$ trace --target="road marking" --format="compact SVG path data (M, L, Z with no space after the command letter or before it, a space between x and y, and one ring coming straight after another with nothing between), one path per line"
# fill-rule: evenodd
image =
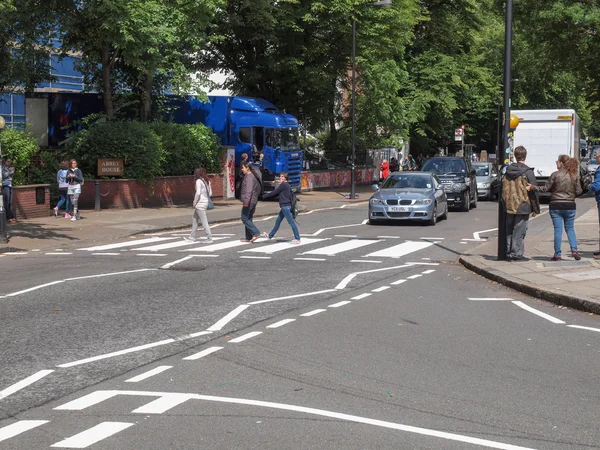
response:
M349 238L356 238L359 236L355 235L334 235L334 237Z
M146 372L131 378L127 380L124 381L133 383L142 381L153 376L161 373L172 368L174 366L159 366Z
M432 240L436 241L443 240L446 238L434 237L420 237L420 239L425 240Z
M177 264L185 261L194 257L196 255L190 255L183 258L164 265L159 268L164 269L168 269L173 266Z
M274 329L295 321L297 319L286 319L282 320L273 324L266 326L266 328Z
M547 314L537 310L527 305L520 301L512 301L512 303L536 315L552 322L556 324L565 324L565 322Z
M511 298L491 297L489 298L468 298L468 300L473 301L511 301L515 300Z
M591 331L600 332L600 329L596 328L589 327L576 325L566 325L569 327L574 328Z
M423 276L421 275L423 274L414 274L416 275L408 276L407 279L415 279Z
M29 252L5 252L4 255L25 255Z
M357 239L353 239L348 241L312 250L302 253L305 255L321 255L334 256L337 254L377 243L382 241L378 240Z
M321 239L303 238L299 244L293 244L290 242L280 242L278 243L240 251L240 253L252 252L253 253L262 253L271 254L277 252L291 249L296 248L300 246L308 245L326 240L327 239Z
M381 264L382 262L383 261L367 260L350 260L350 262L359 263L368 263Z
M200 331L202 332L198 332L190 334L189 336L193 338L205 335L212 334L212 332L210 331Z
M383 257L398 258L416 251L422 250L433 245L434 244L430 242L412 241L408 241L401 244L397 245L366 255L366 257Z
M239 240L232 241L224 242L216 244L203 245L198 247L195 247L190 249L180 250L182 252L213 252L223 250L240 246L250 245L250 242L243 242Z
M305 261L327 261L326 259L322 258L310 258L296 257L298 258L294 258L294 260Z
M303 317L308 317L327 311L324 309L318 309L302 314L299 315Z
M487 238L483 239L480 238L480 234L499 230L496 228L492 229L490 229L477 232L474 232L473 235L474 239L477 240L487 240Z
M168 394L170 395L163 396L136 409L132 411L132 413L147 414L162 414L171 409L189 400L190 396L187 394Z
M333 308L337 308L351 303L351 301L340 301L340 302L330 305L327 307Z
M207 245L202 243L202 241L188 241L183 239L177 241L160 244L133 249L139 251L155 251L164 250L193 245ZM214 240L226 239L221 237L215 237Z
M371 293L365 293L361 294L352 298L352 300L359 300L368 297L372 295Z
M239 343L244 341L248 339L250 339L263 333L264 332L258 331L254 331L241 336L230 340L229 343Z
M172 240L176 237L154 237L150 238L138 240L134 240L112 244L108 244L99 246L84 248L77 250L84 251L101 251L113 249L118 248L135 246L150 243L163 241L168 240Z
M50 253L45 253L45 255L71 255L74 253L60 252L48 252Z
M263 256L241 256L238 258L243 259L261 259L266 260L271 259L271 257Z
M122 253L91 253L92 256L117 256L121 254Z
M166 254L160 254L156 253L150 254L138 253L140 254L136 254L136 256L151 257L155 257L153 256L159 257L163 257L168 255Z
M0 392L0 400L5 398L14 393L32 384L51 373L55 370L42 370L6 388Z
M322 233L322 232L327 230L343 228L361 226L359 225L363 225L369 220L365 221L364 221L360 224L341 225L339 226L328 227L320 229L314 233L310 234L301 234L301 236L317 236Z
M398 280L389 284L393 285L399 285L404 283L408 280L403 279L399 279L401 280Z
M85 448L102 440L128 428L134 425L133 423L115 422L103 422L87 430L52 445L50 447L61 448Z
M48 420L22 420L1 428L0 429L0 442L9 439L29 430L33 429L42 425L49 422Z
M222 329L225 325L236 317L251 305L249 304L245 304L237 307L206 330L209 331L218 331Z
M344 289L357 275L377 272L409 267L412 265L410 264L405 264L400 266L388 267L384 268L352 273L345 277L335 288L337 290Z
M435 272L435 270L431 269L433 270L427 270L421 273L424 274L430 274Z
M290 299L303 297L317 295L325 293L334 292L337 290L335 289L329 289L325 290L293 295L281 297L274 298L263 300L251 302L247 303L250 305L253 305L282 300L286 300Z
M377 236L378 239L399 239L402 237L400 236Z
M372 290L372 292L376 292L378 293L384 291L391 288L389 287L391 286L383 286Z
M182 359L185 360L196 360L216 352L224 348L222 347L211 347L209 348L201 351L197 353L184 358Z

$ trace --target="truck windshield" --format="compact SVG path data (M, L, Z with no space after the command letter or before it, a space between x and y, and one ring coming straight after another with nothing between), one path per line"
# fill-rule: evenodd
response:
M279 130L281 150L284 151L293 151L299 149L299 138L298 129L283 129Z

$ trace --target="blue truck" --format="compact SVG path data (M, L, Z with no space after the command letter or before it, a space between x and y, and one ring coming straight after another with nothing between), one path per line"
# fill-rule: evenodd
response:
M288 172L290 185L295 192L301 190L301 175L303 164L303 153L299 146L299 124L295 117L279 110L272 104L259 98L222 96L210 96L208 102L202 102L195 98L174 101L174 106L178 106L173 114L174 122L191 124L201 122L209 127L219 136L222 146L235 148L236 173L238 172L242 154L247 153L250 160L262 175L263 192L271 192L279 183L279 173Z

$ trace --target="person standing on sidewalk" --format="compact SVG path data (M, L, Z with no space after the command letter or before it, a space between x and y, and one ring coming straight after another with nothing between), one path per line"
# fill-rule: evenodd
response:
M254 215L261 189L260 183L250 164L246 161L241 164L241 168L243 175L240 200L243 205L241 213L241 220L245 227L245 239L241 239L242 242L255 242L261 235L260 231L255 225L252 220Z
M6 157L2 163L2 190L3 200L6 217L7 222L12 223L16 222L13 210L12 203L12 177L15 171L10 157Z
M284 216L293 231L294 239L291 243L294 244L300 244L300 235L292 213L292 193L287 172L282 172L280 175L280 185L274 190L272 192L263 194L263 199L279 196L279 200L280 210L273 228L270 233L263 233L262 236L268 239L272 239L278 231Z
M540 211L538 194L529 191L528 184L533 186L537 184L533 169L525 164L527 150L522 146L518 146L514 151L516 162L509 165L502 183L502 198L506 211L506 259L510 261L524 259L524 241L528 226L529 214L537 215Z
M55 208L54 209L54 215L58 216L59 209L62 205L66 203L65 208L66 213L65 216L66 218L69 214L70 205L69 198L67 193L69 185L67 181L67 177L69 165L68 161L62 161L60 164L60 168L57 174L58 192L59 190L60 199Z
M384 159L380 167L380 182L383 182L389 175L389 165L387 159Z
M68 190L68 194L70 198L70 201L73 207L73 213L70 217L72 221L80 220L80 215L78 207L78 199L81 192L81 185L84 181L83 175L81 171L77 166L77 162L74 158L70 162L70 167L67 174L67 180L69 184Z
M595 170L593 182L589 185L589 189L595 193L595 197L597 204L599 223L600 225L600 171L600 167ZM598 150L595 154L596 161L600 166L600 153ZM600 251L592 253L595 259L600 259ZM600 244L600 238L599 240L599 246Z
M184 239L191 241L196 241L198 226L198 218L200 221L208 239L202 241L202 243L213 243L212 236L206 213L212 193L211 185L206 170L203 168L198 168L194 170L195 186L195 194L193 202L194 212L192 219L192 229L189 237L184 237Z
M561 249L563 225L566 232L572 255L575 260L581 260L578 250L576 236L574 228L574 223L576 215L576 205L575 198L583 193L579 176L579 164L577 160L566 155L560 155L556 161L557 171L553 172L544 186L528 186L528 189L535 192L551 192L551 197L549 209L554 228L554 254L550 261L561 261Z

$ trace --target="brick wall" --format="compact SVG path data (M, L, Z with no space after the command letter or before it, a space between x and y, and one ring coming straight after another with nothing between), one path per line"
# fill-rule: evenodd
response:
M17 220L21 220L39 217L44 217L50 214L50 184L41 184L39 185L13 186L13 210Z
M144 207L158 207L191 204L194 196L195 189L193 176L157 177L150 185L140 183L135 180L99 180L100 192L100 209L128 209ZM79 208L84 209L95 209L95 180L87 180L82 187L82 192L79 198ZM208 174L214 198L223 197L224 187L224 176L220 174Z

